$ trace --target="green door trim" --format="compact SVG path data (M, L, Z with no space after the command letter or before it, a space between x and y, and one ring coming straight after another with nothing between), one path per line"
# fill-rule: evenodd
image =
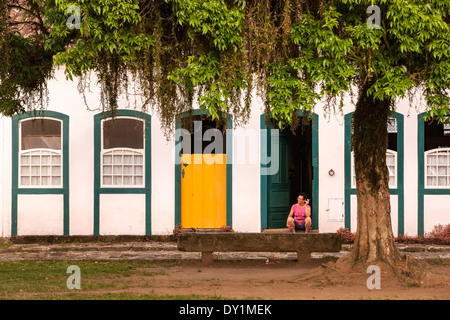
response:
M232 153L233 143L233 123L232 116L222 111L219 115L224 118L227 118L226 150L226 198L226 222L227 226L232 226L232 163L233 157ZM179 153L175 155L174 175L175 179L175 227L179 227L181 224L181 156ZM195 110L183 112L177 117L176 128L175 145L181 142L181 135L178 134L178 129L181 129L181 119L191 116L206 116L210 114L208 110L200 109L195 109Z
M69 209L70 211L69 202L69 116L55 111L38 111L34 112L29 112L13 116L12 121L12 192L11 215L11 236L17 236L18 206L18 194L58 194L63 195L63 234L68 236L70 232L69 225ZM18 186L19 136L19 121L23 120L28 118L53 118L62 121L62 153L63 159L62 164L63 168L62 173L62 188L19 188Z
M268 163L268 155L271 154L271 135L266 125L266 115L262 114L260 117L260 137L261 135L260 144L260 157L261 161L260 168L260 179L261 211L260 215L261 223L261 229L266 229L268 225L269 195L268 185L269 183L267 175L263 174L263 170L268 168L264 165ZM312 193L312 228L317 229L319 228L319 136L319 119L317 114L313 112L312 119L312 162L313 170ZM300 110L298 114L300 117L304 114ZM265 138L262 134L265 131L261 130L267 130ZM286 213L287 218L288 213Z
M418 134L417 138L418 154L418 213L417 215L418 219L417 232L419 236L424 235L424 199L425 195L450 195L450 188L448 189L425 188L425 163L424 159L425 153L425 148L424 144L425 136L425 124L424 117L428 112L424 112L418 115Z
M100 157L101 153L101 120L107 118L111 118L111 112L103 112L95 115L94 118L94 218L94 228L93 232L95 236L100 234L100 194L145 194L145 235L151 235L151 116L148 114L134 110L116 110L114 116L115 117L124 116L138 118L144 120L145 124L145 144L145 184L143 188L128 188L124 187L118 188L109 188L101 187L101 167L100 169L101 161Z
M395 113L394 117L396 118L397 122L397 188L390 188L390 195L398 195L398 226L397 231L399 236L404 234L404 116L400 113ZM351 120L354 112L344 115L345 127L344 132L345 138L344 152L345 170L345 215L344 224L345 228L351 230L351 195L356 195L356 188L352 188L351 183L351 152L352 148L351 135Z

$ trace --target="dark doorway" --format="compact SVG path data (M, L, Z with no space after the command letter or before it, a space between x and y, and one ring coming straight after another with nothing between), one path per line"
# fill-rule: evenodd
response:
M290 158L289 177L291 190L290 197L291 202L293 203L297 202L298 193L306 193L311 201L312 193L313 170L312 161L312 126L310 120L306 125L302 121L295 131L289 133L290 139Z
M286 220L290 211L291 206L297 202L297 198L300 193L306 193L310 201L310 205L312 208L313 182L313 171L312 150L313 146L312 131L312 120L303 121L300 117L300 123L293 133L290 127L284 129L279 132L279 142L271 141L269 146L270 154L277 149L279 156L279 168L276 173L267 177L267 186L268 190L267 195L267 228L271 229L282 228L286 228ZM272 124L272 129L276 126Z

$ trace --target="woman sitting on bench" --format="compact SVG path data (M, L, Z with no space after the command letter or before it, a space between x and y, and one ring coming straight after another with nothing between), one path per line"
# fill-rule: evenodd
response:
M297 199L298 202L292 206L289 215L287 219L287 226L294 234L298 230L304 230L307 234L310 229L312 224L311 215L311 209L309 205L309 199L307 199L307 194L301 193Z

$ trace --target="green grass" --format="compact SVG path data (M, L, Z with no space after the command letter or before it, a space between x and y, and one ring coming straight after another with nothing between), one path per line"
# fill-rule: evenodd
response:
M449 266L450 264L450 260L446 259L437 258L435 259L428 259L426 262L431 265L445 266Z
M0 242L0 249L3 248L7 248L13 245L11 244L13 243L4 242Z
M25 300L225 300L221 297L214 296L210 297L208 296L190 295L165 295L139 294L141 295L126 293L114 293L92 294L67 293L65 294L45 294L29 296L25 298L24 297L8 298L8 300L18 299Z
M0 299L12 300L16 299L63 300L130 300L163 300L218 299L222 298L215 296L202 297L194 295L190 296L162 296L153 294L152 284L154 276L162 276L166 274L164 268L176 266L177 262L162 263L158 265L145 261L118 260L116 261L0 261ZM67 273L67 268L71 265L76 265L80 267L81 273L81 290L67 288L67 280L73 273ZM137 286L147 293L139 294L126 291ZM144 280L137 283L131 281L131 276L139 276Z
M407 285L407 287L421 287L421 284L417 282L408 282Z

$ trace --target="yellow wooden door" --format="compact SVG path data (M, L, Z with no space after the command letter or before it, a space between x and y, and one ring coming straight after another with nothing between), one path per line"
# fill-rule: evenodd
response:
M181 224L182 228L220 228L226 226L226 154L209 155L195 154L182 154L181 159ZM211 158L215 158L215 162L211 164ZM205 162L205 157L209 157Z

